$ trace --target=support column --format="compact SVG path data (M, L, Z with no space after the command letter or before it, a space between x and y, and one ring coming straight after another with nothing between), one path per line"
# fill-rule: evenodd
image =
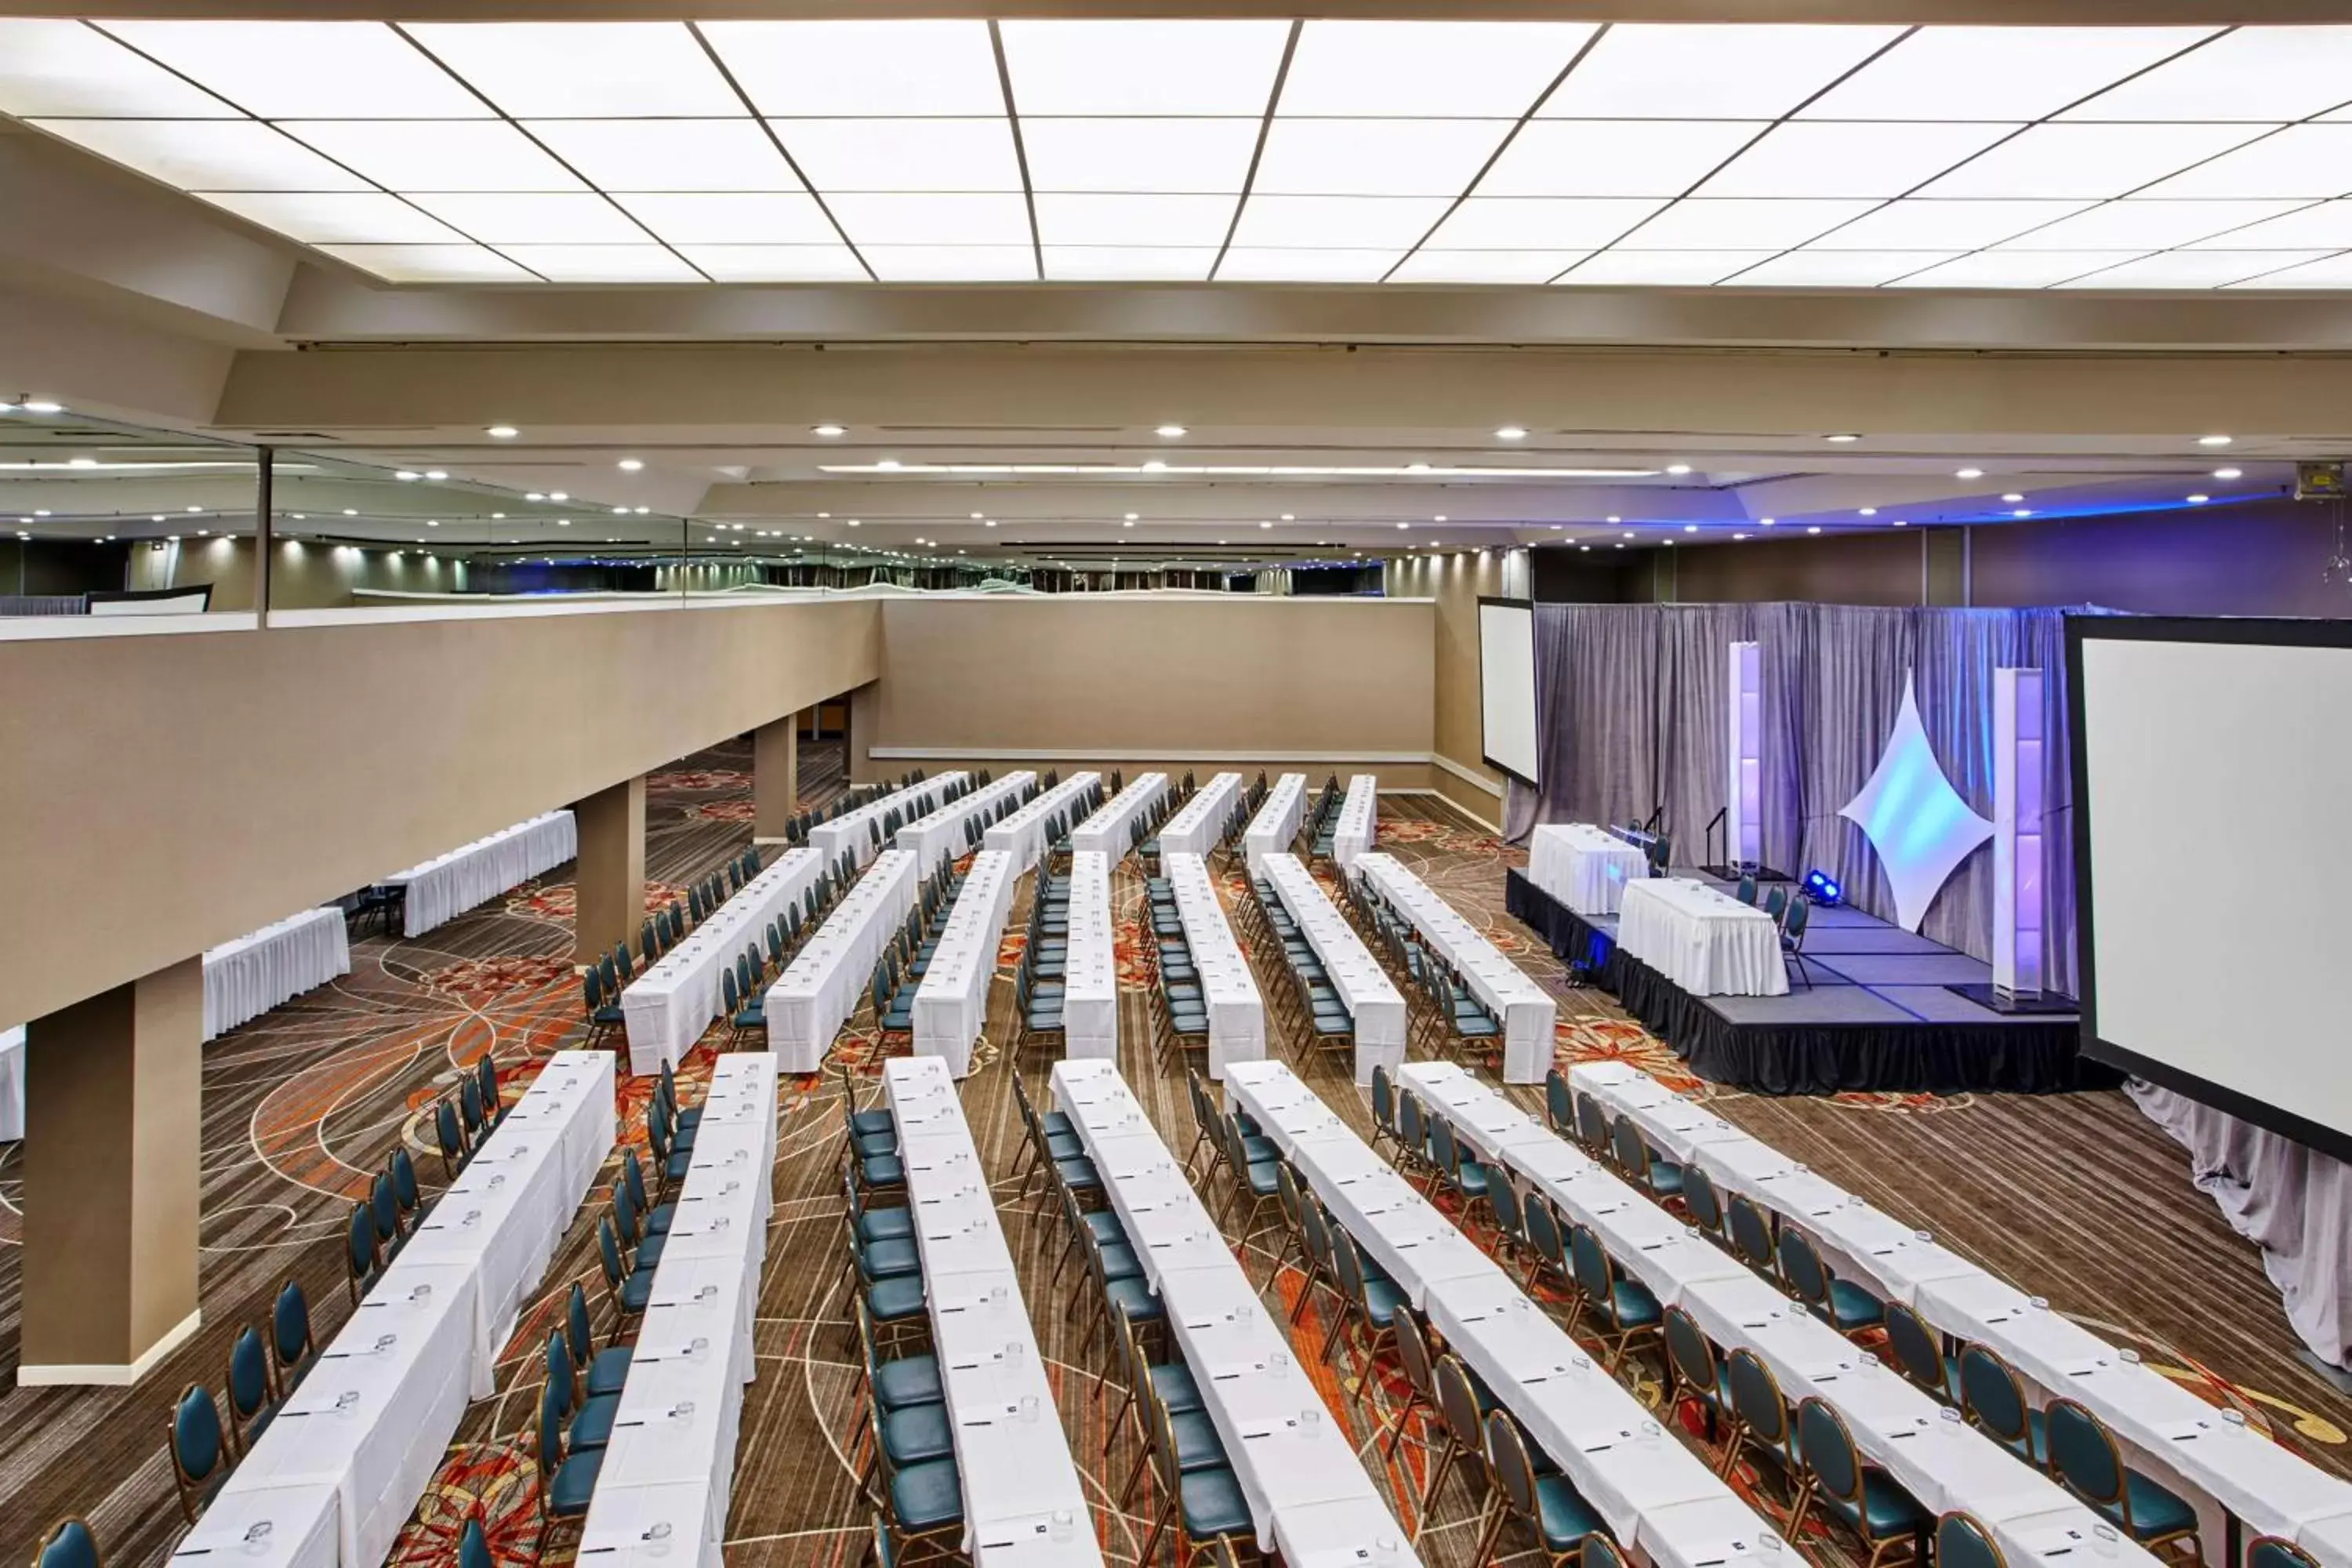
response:
M860 754L860 745L870 745L878 729L879 682L871 682L852 691L847 698L843 739L845 781L851 787L873 782L880 771L877 764Z
M753 731L754 809L753 842L761 845L783 843L786 825L798 809L797 777L798 731L802 716L795 711L760 727Z
M573 804L578 841L575 890L575 963L591 963L623 942L634 942L645 911L646 784L644 775L637 775Z
M200 1322L198 1267L203 989L202 958L192 958L38 1019L27 1026L22 1334L19 1384L131 1385L197 1331Z

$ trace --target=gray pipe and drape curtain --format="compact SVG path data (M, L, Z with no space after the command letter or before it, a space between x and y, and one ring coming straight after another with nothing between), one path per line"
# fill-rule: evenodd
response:
M2064 615L2099 611L1895 608L1789 604L1679 605L1538 605L1534 615L1543 789L1510 785L1504 826L1517 840L1541 821L1636 822L1662 807L1677 863L1706 859L1705 826L1726 802L1727 643L1748 639L1760 644L1763 734L1762 845L1765 864L1797 876L1817 867L1839 881L1850 904L1891 921L1895 910L1875 853L1859 829L1836 813L1868 781L1900 710L1906 674L1914 678L1921 718L1947 778L1974 811L1991 819L1993 670L2032 667L2044 672L2044 984L2071 994L2075 987L2071 753L2065 724ZM1990 958L1993 872L1990 844L1961 864L1933 903L1920 929L1930 939L1980 958Z

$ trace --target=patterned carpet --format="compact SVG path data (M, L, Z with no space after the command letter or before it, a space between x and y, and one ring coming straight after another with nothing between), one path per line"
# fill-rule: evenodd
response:
M218 1386L226 1342L289 1275L305 1282L323 1342L347 1313L335 1235L346 1205L398 1137L422 1154L430 1135L415 1119L483 1049L494 1049L513 1095L540 1059L579 1032L578 990L567 961L572 889L558 874L415 942L370 938L354 943L354 973L208 1047L205 1082L204 1333L133 1391L16 1390L0 1396L0 1562L25 1562L40 1530L68 1511L89 1517L111 1562L161 1562L180 1530L161 1429L170 1394L191 1379ZM1566 989L1560 968L1502 909L1502 866L1524 860L1429 797L1384 800L1381 838L1559 996L1560 1059L1620 1057L1714 1100L1726 1115L2123 1342L2331 1469L2352 1474L2347 1404L2302 1363L2258 1259L2187 1181L2183 1156L2119 1095L1773 1100L1708 1089L1597 991ZM750 1568L846 1564L864 1554L867 1516L856 1491L855 1346L836 1290L841 1077L786 1080L775 1184L777 1205L758 1329L761 1377L747 1391L727 1557ZM403 1562L447 1563L465 1518L480 1514L502 1561L535 1561L538 1476L520 1436L536 1405L538 1344L574 1279L603 1306L590 1208L576 1222L505 1354L499 1396L478 1405L394 1555ZM1113 1436L1069 1315L1047 1308L1053 1258L1039 1201L1018 1202L1009 1173L1019 1130L1002 1048L983 1045L962 1097L981 1150L998 1177L1002 1210L1109 1561L1132 1563L1157 1503L1146 1489L1125 1511L1115 1503L1137 1453L1131 1428ZM740 850L749 835L749 751L719 747L650 780L648 873L666 892ZM1427 1457L1419 1416L1387 1458L1402 1384L1330 1373L1324 1392L1433 1561L1461 1568L1471 1553L1475 1502L1451 1481L1426 1522L1417 1516ZM1126 1074L1151 1117L1180 1151L1192 1135L1180 1079L1151 1063L1135 932L1140 879L1122 869L1118 888ZM1 1148L0 1370L16 1364L15 1148ZM1368 1131L1370 1107L1336 1062L1319 1061L1302 1074L1339 1112ZM864 1099L874 1092L879 1058L862 1015L835 1051ZM839 789L839 751L803 746L803 795L820 802ZM1260 1246L1245 1261L1286 1309L1299 1282ZM1324 1325L1311 1308L1297 1329L1299 1364L1320 1367ZM681 1072L689 1103L725 1032L715 1030ZM991 1039L1007 1037L1010 984L993 996ZM642 1143L643 1089L624 1100L626 1134ZM1657 1368L1632 1373L1645 1398L1658 1398ZM1022 1064L1040 1090L1049 1060ZM419 1157L429 1187L439 1162Z

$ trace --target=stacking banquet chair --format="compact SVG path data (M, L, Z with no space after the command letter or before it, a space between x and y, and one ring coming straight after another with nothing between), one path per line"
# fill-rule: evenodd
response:
M1734 1254L1751 1269L1769 1282L1780 1283L1778 1262L1770 1225L1761 1209L1744 1194L1735 1194L1726 1210L1727 1226Z
M1485 1460L1495 1499L1473 1561L1482 1565L1490 1560L1504 1526L1514 1520L1528 1526L1536 1537L1549 1568L1583 1562L1584 1546L1604 1529L1596 1511L1562 1473L1538 1473L1517 1422L1507 1409L1496 1408L1485 1416Z
M1567 1076L1556 1067L1548 1071L1545 1081L1545 1121L1549 1130L1560 1137L1573 1139L1577 1133L1574 1100Z
M228 1353L224 1391L229 1412L228 1436L232 1452L246 1454L269 1426L280 1401L273 1380L267 1349L262 1335L247 1323L234 1339Z
M2245 1568L2318 1568L2316 1559L2294 1542L2275 1535L2261 1535L2250 1542L2246 1549ZM1954 1568L1980 1568L1979 1564L1954 1563ZM1996 1560L1981 1568L2004 1568ZM1966 1519L1966 1515L1948 1516ZM51 1568L45 1563L39 1568Z
M1496 1189L1502 1184L1499 1173L1479 1161L1463 1152L1451 1121L1441 1115L1430 1121L1429 1136L1438 1182L1451 1191L1461 1204L1460 1224L1467 1230L1479 1205L1486 1205L1488 1221L1501 1225L1495 1200Z
M1221 1542L1228 1550L1249 1536L1252 1527L1246 1498L1218 1441L1213 1457L1195 1456L1192 1468L1186 1468L1169 1410L1155 1400L1146 1414L1152 1468L1160 1489L1161 1507L1138 1560L1153 1563L1160 1536L1173 1528L1176 1568L1192 1568L1211 1547ZM1216 1442L1213 1426L1206 1436Z
M217 1408L208 1389L193 1382L183 1388L167 1420L167 1447L180 1504L185 1521L193 1525L229 1475L230 1454Z
M1683 1166L1683 1205L1686 1217L1709 1240L1719 1246L1728 1245L1725 1235L1726 1218L1719 1196L1711 1178L1700 1165L1694 1162Z
M1675 1396L1691 1400L1704 1415L1706 1436L1711 1443L1719 1439L1728 1420L1731 1400L1728 1372L1720 1352L1687 1311L1677 1306L1664 1309L1664 1330L1669 1370Z
M1233 1189L1216 1219L1222 1230L1236 1207L1245 1197L1250 1203L1235 1246L1244 1252L1268 1204L1279 1204L1279 1181L1276 1173L1277 1159L1269 1148L1263 1157L1255 1157L1245 1142L1237 1111L1227 1111L1218 1123L1227 1155L1227 1168L1234 1180Z
M280 1399L292 1394L310 1370L318 1353L313 1339L306 1295L298 1282L289 1279L282 1284L272 1306L270 1342L273 1378Z
M1458 1357L1448 1352L1436 1359L1433 1377L1440 1439L1436 1454L1430 1459L1428 1476L1417 1512L1419 1528L1425 1530L1447 1479L1458 1471L1473 1499L1491 1506L1483 1460L1484 1437L1482 1415L1474 1383Z
M87 1521L77 1516L65 1519L54 1525L40 1540L34 1561L34 1568L101 1568L101 1561L94 1534Z
M1138 1457L1119 1497L1119 1508L1127 1509L1150 1461L1150 1421L1154 1406L1166 1409L1171 1419L1183 1468L1196 1469L1204 1462L1215 1462L1223 1452L1191 1371L1180 1358L1156 1366L1150 1359L1137 1324L1121 1318L1114 1348L1126 1396L1108 1429L1115 1436L1130 1411L1137 1415L1141 1430Z
M616 1393L583 1396L580 1385L580 1372L564 1329L560 1325L550 1331L544 1348L543 1364L547 1387L556 1391L560 1419L564 1423L566 1445L574 1450L608 1447L621 1396Z
M1605 1110L1595 1096L1586 1094L1576 1099L1574 1139L1588 1154L1598 1160L1610 1159L1612 1140L1609 1120Z
M1684 1166L1661 1158L1650 1148L1631 1116L1620 1118L1613 1126L1611 1148L1620 1173L1662 1205L1673 1208L1681 1207L1685 1174Z
M1575 1289L1573 1268L1567 1253L1567 1226L1550 1199L1542 1191L1531 1189L1524 1195L1522 1206L1528 1262L1525 1283L1530 1293L1540 1283L1546 1283L1572 1295Z
M1800 1455L1803 1468L1799 1501L1791 1515L1792 1534L1803 1529L1808 1513L1815 1509L1833 1529L1840 1525L1857 1535L1868 1553L1866 1568L1876 1568L1888 1553L1908 1547L1910 1563L1927 1563L1932 1517L1907 1490L1879 1468L1864 1464L1842 1415L1818 1395L1803 1400L1798 1413Z
M1808 927L1811 901L1801 893L1788 906L1783 918L1780 937L1780 944L1785 965L1792 970L1801 984L1811 990L1810 979L1802 955L1803 940Z
M563 1330L572 1362L583 1371L585 1395L591 1399L622 1393L633 1359L633 1348L616 1343L623 1320L615 1316L613 1340L603 1349L596 1348L586 1290L575 1280L567 1296Z
M1792 1490L1792 1505L1802 1501L1802 1467L1789 1408L1772 1373L1754 1352L1744 1347L1732 1350L1726 1363L1733 1421L1717 1472L1727 1478L1744 1455L1755 1454ZM1793 1505L1790 1516L1792 1531L1799 1510Z
M373 1205L366 1200L354 1201L346 1229L345 1258L347 1266L347 1286L354 1307L375 1280L381 1265Z
M2146 1474L2125 1466L2115 1437L2101 1419L2077 1400L2053 1398L2044 1409L2052 1469L2057 1479L2137 1544L2151 1552L2168 1552L2184 1562L2205 1562L2193 1505Z
M534 1449L542 1482L538 1489L541 1510L537 1555L544 1561L550 1528L558 1522L583 1527L605 1453L603 1447L589 1447L572 1451L564 1439L559 1389L551 1384L542 1391L534 1433L525 1435L535 1440Z
M1735 897L1741 902L1751 907L1756 906L1759 898L1757 877L1751 873L1743 873L1739 878Z
M601 966L591 966L583 974L584 1006L587 1032L583 1045L593 1048L604 1037L625 1026L625 1017L614 996L608 991Z
M1985 1527L1971 1514L1957 1510L1945 1513L1937 1521L1935 1535L1934 1559L1938 1568L2007 1568L2004 1555ZM2292 1547L2295 1557L2269 1563L2259 1559L2252 1549L2249 1551L2247 1568L2317 1568L2309 1558Z
M1848 1336L1878 1328L1885 1321L1885 1304L1859 1287L1835 1278L1823 1264L1812 1239L1793 1225L1782 1225L1777 1248L1782 1279L1798 1299L1818 1317Z
M1369 1267L1350 1235L1326 1216L1332 1259L1342 1303L1340 1315L1327 1339L1326 1359L1341 1342L1351 1341L1363 1353L1362 1374L1350 1385L1360 1411L1381 1349L1394 1345L1397 1320L1411 1310L1404 1289L1385 1274Z
M1942 1403L1956 1405L1960 1398L1958 1358L1945 1355L1939 1337L1913 1308L1897 1300L1885 1303L1885 1326L1894 1364L1907 1379Z
M1632 1342L1661 1332L1663 1313L1656 1297L1641 1282L1622 1277L1592 1232L1579 1225L1570 1232L1570 1255L1583 1308L1605 1331L1604 1363L1613 1373Z
M1972 1424L2036 1468L2049 1468L2051 1458L2045 1414L2028 1405L2020 1375L1998 1354L1979 1343L1964 1346L1958 1367L1963 1415Z

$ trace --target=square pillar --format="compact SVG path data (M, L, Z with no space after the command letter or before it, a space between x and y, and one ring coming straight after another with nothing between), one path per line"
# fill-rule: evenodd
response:
M623 942L633 942L645 915L646 787L644 775L637 775L573 804L578 838L575 890L575 963L591 964Z
M797 811L797 750L801 715L793 712L759 727L753 733L754 808L753 843L782 844L787 823Z
M27 1025L21 1384L130 1385L196 1331L200 1322L198 1269L203 976L201 957L194 957L38 1019Z

